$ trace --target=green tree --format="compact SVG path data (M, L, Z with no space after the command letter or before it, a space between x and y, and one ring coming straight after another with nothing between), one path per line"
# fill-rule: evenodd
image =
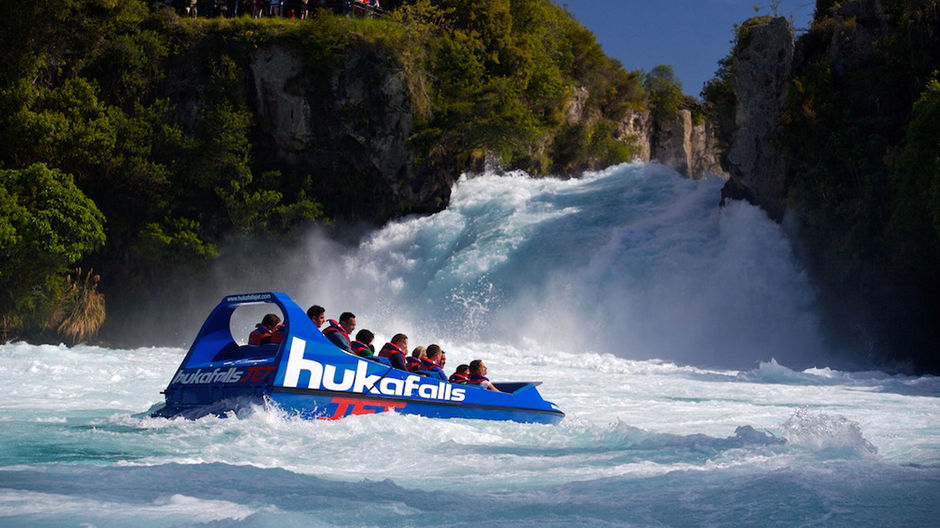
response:
M681 82L677 78L671 65L657 65L644 77L644 87L649 95L649 102L654 122L662 123L674 119L685 102L686 98L682 90Z
M71 265L105 243L104 217L92 201L77 188L71 176L40 163L21 170L0 170L0 321L6 333L21 331L29 326L38 327L43 325L65 287L65 274Z

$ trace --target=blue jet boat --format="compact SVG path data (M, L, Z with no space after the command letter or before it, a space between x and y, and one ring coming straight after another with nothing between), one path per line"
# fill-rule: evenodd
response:
M553 403L544 400L536 388L541 382L495 383L502 392L486 390L474 385L460 385L433 379L391 367L384 358L365 359L333 346L313 324L304 312L285 293L267 292L226 296L212 311L165 391L165 405L153 412L153 416L196 418L210 414L222 415L255 405L273 404L288 413L306 418L337 419L348 416L392 411L438 418L466 418L555 424L562 420L565 414ZM230 330L230 317L239 306L268 303L278 305L284 317L284 337L280 344L238 345Z

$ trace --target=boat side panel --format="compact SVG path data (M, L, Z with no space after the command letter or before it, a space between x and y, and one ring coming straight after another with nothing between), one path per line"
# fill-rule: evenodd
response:
M396 369L346 353L334 347L323 347L295 336L282 355L273 389L321 390L348 393L353 396L397 397L437 403L447 402L498 407L525 408L544 411L558 411L557 407L543 399L534 385L518 389L515 394L490 391L472 385L457 385Z
M327 419L339 419L353 415L374 414L385 412L395 412L434 418L452 418L498 420L508 420L517 422L554 424L560 422L565 415L560 412L542 412L529 409L488 407L447 403L434 403L412 400L372 397L354 394L317 392L303 393L295 393L273 392L269 398L286 413L306 418Z

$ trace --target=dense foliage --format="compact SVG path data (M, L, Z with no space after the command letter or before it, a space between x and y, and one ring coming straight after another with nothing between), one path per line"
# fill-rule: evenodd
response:
M542 0L416 0L395 14L426 39L420 47L426 51L426 70L432 79L431 114L415 138L417 150L429 153L433 161L444 160L457 164L447 168L458 171L480 161L486 153L494 153L503 164L536 174L569 172L602 164L629 160L633 156L628 142L616 135L617 124L631 107L644 108L646 100L639 72L627 73L618 62L606 56L591 32L572 19L569 14L552 3ZM580 119L566 120L565 107L572 100L572 87L586 88L588 97Z
M801 219L802 237L815 274L820 279L822 298L828 309L827 325L867 346L873 359L911 361L918 369L940 369L940 360L935 353L940 345L940 233L938 226L940 175L937 171L940 147L940 104L936 71L940 66L940 3L936 0L818 1L812 28L797 40L796 57L785 109L775 141L789 161L787 204ZM727 118L734 115L733 61L729 56L702 95ZM738 30L736 50L747 40L748 23ZM730 137L733 119L722 124L724 142Z
M391 63L405 74L417 121L411 141L412 173L396 175L400 187L432 174L458 175L461 170L480 166L486 157L536 174L561 173L628 160L633 156L630 138L621 136L618 125L629 109L647 105L640 72L630 73L604 54L591 33L549 0L424 0L384 3L398 10L382 20L336 17L320 12L309 20L181 19L163 3L140 0L39 0L0 4L0 166L8 174L54 181L90 219L85 237L67 251L34 249L40 264L30 267L21 232L27 215L71 215L62 199L20 204L22 188L1 187L3 254L4 329L8 337L35 335L65 309L66 298L93 298L98 282L89 276L66 280L66 267L79 262L100 272L102 291L117 298L154 287L171 271L195 273L218 254L220 244L237 237L283 238L303 226L341 216L375 221L417 210L412 203L394 200L382 180L329 160L315 169L285 164L272 153L269 124L260 118L248 63L252 51L273 44L297 50L304 58L304 92L310 98L329 97L330 80L349 48L370 49L366 56ZM577 89L586 94L576 112L569 111ZM336 144L336 159L359 155ZM352 114L343 118L368 120L368 116Z
M103 216L93 203L74 184L71 176L40 163L21 170L0 170L0 327L4 334L16 333L28 328L45 328L61 323L61 315L58 309L66 293L67 285L65 274L70 266L104 243Z

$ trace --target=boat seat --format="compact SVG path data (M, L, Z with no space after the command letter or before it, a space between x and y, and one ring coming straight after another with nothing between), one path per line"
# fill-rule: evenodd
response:
M280 344L250 345L242 345L232 342L221 349L211 362L249 360L258 359L273 358L276 354Z

